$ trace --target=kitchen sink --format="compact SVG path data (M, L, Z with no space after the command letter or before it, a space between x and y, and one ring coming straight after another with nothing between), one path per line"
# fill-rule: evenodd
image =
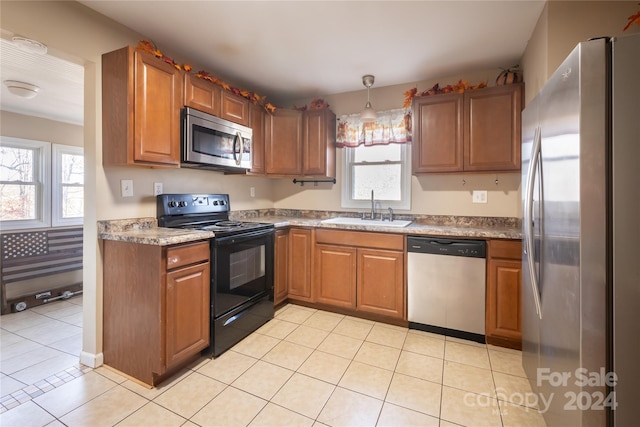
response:
M349 217L337 217L321 221L321 223L326 224L354 225L365 226L395 227L405 227L409 225L413 221L403 220L395 220L391 221L385 220L378 220L364 219Z

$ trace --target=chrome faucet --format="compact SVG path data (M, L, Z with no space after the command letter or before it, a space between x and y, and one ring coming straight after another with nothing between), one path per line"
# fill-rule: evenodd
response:
M389 221L392 222L394 221L394 216L393 209L390 207L388 207L389 217Z
M371 193L371 208L370 219L374 220L375 218L375 204L374 195L374 191L372 188Z

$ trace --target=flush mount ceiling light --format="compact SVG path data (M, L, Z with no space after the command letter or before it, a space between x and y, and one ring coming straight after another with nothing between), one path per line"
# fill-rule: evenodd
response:
M41 88L36 85L24 82L12 80L6 80L2 83L8 88L9 92L17 96L24 98L30 99L35 97L40 89Z
M38 41L18 36L13 36L12 39L13 44L22 50L27 52L39 54L43 55L47 53L48 49L46 45Z
M377 115L376 111L372 107L369 96L370 88L374 83L375 76L371 75L366 75L362 77L363 84L367 89L367 102L364 109L360 113L361 120L364 122L371 122L377 120Z

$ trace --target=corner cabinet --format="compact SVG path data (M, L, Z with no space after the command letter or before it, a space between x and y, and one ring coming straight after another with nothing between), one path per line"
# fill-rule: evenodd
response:
M488 252L486 318L486 338L488 343L511 348L521 349L522 343L521 319L522 315L521 279L522 271L521 258L522 250L521 241L509 240L489 240L488 245Z
M266 121L265 142L265 165L266 173L270 175L289 175L298 176L302 174L302 112L297 110L280 109L276 109L273 113L269 114Z
M164 247L126 242L105 240L103 254L104 276L103 289L103 351L105 364L148 385L153 386L198 356L201 351L210 345L210 285L209 242L205 241Z
M289 252L288 278L287 282L288 290L288 298L305 302L314 302L314 298L312 292L312 256L314 232L313 229L292 227L289 231L289 244L288 248Z
M147 53L128 46L102 56L102 144L104 165L130 165L178 167L180 162L180 110L183 104L183 73L171 65Z
M271 114L267 114L265 125L265 169L267 175L280 176L313 177L335 177L336 173L335 159L336 117L329 109L303 111L284 109L278 109Z
M279 229L275 231L274 246L274 305L276 306L283 302L287 299L288 289L289 250L289 229Z
M328 109L321 109L317 110L308 110L303 113L303 152L302 175L312 177L329 177L334 178L336 175L335 154L336 130L336 117L334 113Z
M454 93L433 95L414 98L412 106L413 128L412 174L463 172L494 172L519 171L521 166L521 115L524 84L513 84L467 91L463 94Z
M380 233L322 229L317 229L316 234L314 276L313 286L317 303L339 308L355 310L356 313L367 313L392 319L401 320L405 319L405 275L404 271L405 257L405 239L403 235Z

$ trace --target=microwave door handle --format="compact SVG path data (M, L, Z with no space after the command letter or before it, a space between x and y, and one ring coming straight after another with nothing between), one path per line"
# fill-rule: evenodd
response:
M240 165L242 160L243 152L243 141L241 133L238 131L236 134L234 138L233 149L233 154L236 165ZM236 146L239 146L239 156L236 156Z

